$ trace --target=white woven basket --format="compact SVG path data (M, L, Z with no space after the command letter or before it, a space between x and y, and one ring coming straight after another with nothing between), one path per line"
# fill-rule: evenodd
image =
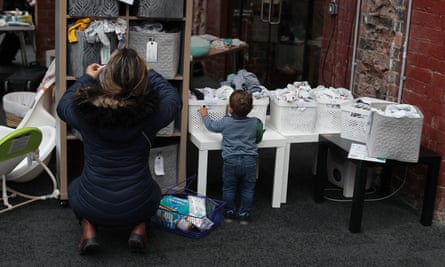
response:
M142 57L146 59L151 68L157 71L166 79L172 79L177 75L180 56L180 40L181 34L180 32L166 33L162 32L152 33L129 31L129 47L137 51ZM156 42L157 46L157 60L154 62L147 60L147 46L149 42Z
M351 99L349 100L337 100L330 102L325 102L317 101L317 117L316 122L315 131L319 133L340 133L342 125L341 122L341 105L350 105L353 100Z
M406 117L398 118L385 116L376 112L371 112L372 120L369 137L367 141L368 154L372 157L378 157L407 162L417 162L419 154L423 122L424 117L420 110L416 107L415 107L421 118L410 118Z
M206 128L202 121L201 115L198 111L201 106L205 105L208 109L209 117L214 120L220 120L226 115L227 111L227 100L189 100L188 107L189 105L188 112L188 132L200 131L209 132Z
M317 113L317 105L315 101L309 102L296 102L288 103L290 102L279 101L272 96L270 104L270 122L277 131L283 134L287 135L303 133L312 133L314 132Z
M266 129L266 121L267 111L269 103L269 98L267 97L264 98L258 98L260 99L253 98L253 107L252 109L247 116L250 117L256 117L261 120L263 124L263 128Z
M341 108L342 111L341 116L341 130L340 134L342 138L348 139L359 142L366 143L368 136L366 129L366 124L367 124L370 111L362 108L358 108L352 105L342 105ZM383 111L387 105L396 103L380 99L368 97L362 97L355 100L354 99L354 103L360 101L369 105L369 108L373 108L378 109Z

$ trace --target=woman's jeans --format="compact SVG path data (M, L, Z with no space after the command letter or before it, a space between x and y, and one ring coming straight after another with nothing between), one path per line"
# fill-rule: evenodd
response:
M257 156L236 155L224 159L223 170L223 200L227 202L225 210L229 210L236 211L235 199L238 187L239 186L241 198L240 205L238 212L239 214L249 212L252 206L254 195L254 191L256 183L257 160Z

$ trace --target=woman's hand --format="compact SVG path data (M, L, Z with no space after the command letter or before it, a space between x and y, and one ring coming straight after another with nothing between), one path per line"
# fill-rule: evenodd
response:
M89 65L88 65L86 69L85 73L89 75L93 78L96 79L98 78L100 73L104 70L104 66L99 65L101 64L94 63Z

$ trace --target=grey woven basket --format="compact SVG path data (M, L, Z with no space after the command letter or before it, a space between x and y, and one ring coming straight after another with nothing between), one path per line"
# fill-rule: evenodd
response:
M158 33L151 33L131 31L129 33L129 47L135 50L144 58L146 58L147 46L147 42L153 41L157 43L157 61L153 62L147 61L150 67L160 73L165 79L171 79L175 77L178 72L178 69L180 57L180 40L181 34L180 32L168 33L156 32Z
M69 43L68 48L69 59L68 66L68 75L72 76L79 77L83 75L86 67L90 64L95 63L101 63L101 57L100 52L102 45L101 43L88 43L85 37L84 32L76 30L76 36L78 41L74 43ZM110 41L110 50L112 51L118 47L118 41L116 33L106 33Z
M160 18L180 18L184 16L184 0L138 0L137 16L141 17Z
M418 114L420 114L420 118L412 118L404 117L400 118L388 117L376 112L372 112L372 121L370 134L367 141L368 154L372 157L378 157L407 162L417 162L419 156L421 137L423 122L423 115L420 110L416 107Z
M119 15L119 0L68 0L68 13L70 16L87 17L96 17L113 18L117 18Z

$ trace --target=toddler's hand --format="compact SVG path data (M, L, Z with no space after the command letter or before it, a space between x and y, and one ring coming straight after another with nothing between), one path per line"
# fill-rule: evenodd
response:
M207 116L208 114L208 109L204 106L202 106L198 111L202 117Z

